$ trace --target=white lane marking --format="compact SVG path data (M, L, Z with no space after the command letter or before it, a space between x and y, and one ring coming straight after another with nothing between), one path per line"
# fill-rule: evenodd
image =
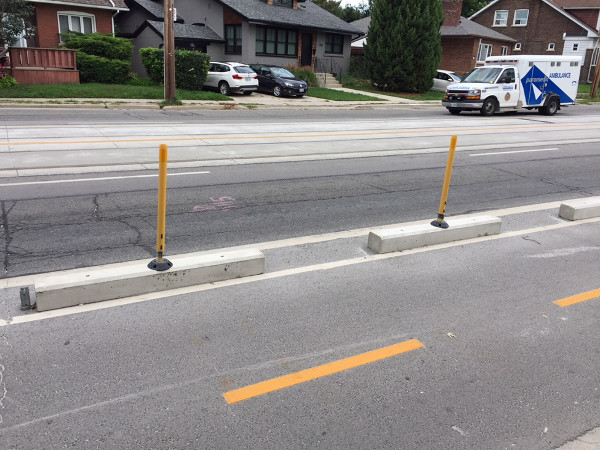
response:
M314 272L334 269L371 262L396 258L443 249L507 238L571 227L591 223L600 223L600 218L591 218L582 220L551 225L504 233L498 235L486 236L403 251L384 254L369 255L357 258L343 260L290 269L243 278L239 278L206 284L192 286L165 291L156 292L130 297L42 312L13 317L10 321L0 319L0 328L8 326L38 321L127 305L139 303L151 300L164 299L172 297L227 287Z
M80 182L101 181L125 179L138 178L145 178L158 177L158 174L150 174L146 175L117 176L111 177L85 178L81 179L59 180L38 181L32 182L28 182L8 183L0 184L0 187L5 187L29 185L54 184ZM210 174L210 171L198 171L196 172L191 172L173 173L167 175L169 176L195 175L200 174Z
M570 248L556 249L546 253L531 255L526 256L529 258L550 258L567 256L583 252L600 250L600 247L594 246L587 247L582 247Z
M560 149L556 148L546 148L544 149L537 149L523 150L515 151L495 152L471 154L469 155L472 156L485 156L496 155L511 154L518 153L535 152L552 151L556 151Z

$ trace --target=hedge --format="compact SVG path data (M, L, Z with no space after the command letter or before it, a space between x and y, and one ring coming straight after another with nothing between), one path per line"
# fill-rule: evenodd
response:
M128 77L130 68L130 62L90 55L82 51L77 51L77 65L80 76L80 81L84 83L90 83L92 82L114 84L124 84L128 81Z
M108 35L97 33L84 34L76 33L70 33L63 35L64 45L67 48L80 50L87 54L106 58L129 62L130 64L133 54L133 45L130 40L122 38L118 38Z
M206 78L209 66L210 56L199 51L175 50L175 83L177 88L188 90L201 90ZM162 49L150 48L141 48L140 53L142 62L150 79L161 84L164 80L164 53Z

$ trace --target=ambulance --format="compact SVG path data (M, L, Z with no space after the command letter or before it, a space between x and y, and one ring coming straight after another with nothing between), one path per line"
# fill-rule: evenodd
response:
M442 104L452 114L458 114L464 111L479 110L482 115L490 116L497 112L517 111L523 108L530 110L537 109L541 114L553 115L563 106L575 104L581 65L581 56L507 55L487 58L483 66L475 68L460 83L448 85Z

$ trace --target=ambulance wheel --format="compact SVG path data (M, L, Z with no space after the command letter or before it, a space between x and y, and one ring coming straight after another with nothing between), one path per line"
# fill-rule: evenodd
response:
M540 112L545 115L550 116L555 115L559 108L559 104L557 99L554 98L549 100L547 105L541 108L540 107Z
M447 108L450 113L451 114L456 115L460 114L462 110L457 108Z
M487 98L484 102L482 107L480 111L481 115L486 116L491 116L495 113L496 109L496 103L495 99L491 98Z

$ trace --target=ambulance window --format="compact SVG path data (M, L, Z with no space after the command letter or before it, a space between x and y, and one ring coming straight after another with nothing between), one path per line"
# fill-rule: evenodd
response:
M498 82L501 83L514 83L515 81L515 74L514 69L510 68L512 69L506 69L503 73Z

